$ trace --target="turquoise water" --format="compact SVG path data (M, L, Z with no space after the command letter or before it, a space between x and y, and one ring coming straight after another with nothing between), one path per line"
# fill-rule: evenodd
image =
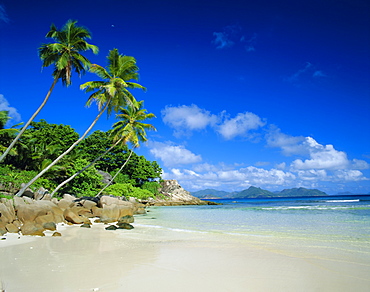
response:
M139 224L153 227L181 232L215 233L230 236L258 237L263 238L310 239L314 240L359 243L367 247L370 242L370 195L362 196L338 196L289 198L212 200L224 205L208 206L150 207L148 214L139 220Z

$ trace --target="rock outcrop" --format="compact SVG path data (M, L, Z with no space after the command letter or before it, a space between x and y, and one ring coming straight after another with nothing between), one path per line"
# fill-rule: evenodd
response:
M177 180L166 180L160 183L161 187L159 191L164 198L165 199L148 200L150 201L144 202L148 205L161 206L167 206L190 205L206 205L211 203L209 202L200 200L200 199L193 196L180 185Z

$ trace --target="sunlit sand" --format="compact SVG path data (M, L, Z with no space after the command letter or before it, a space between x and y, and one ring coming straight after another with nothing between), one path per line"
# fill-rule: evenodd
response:
M51 237L51 233L44 237L19 236L15 234L7 234L5 240L0 241L0 279L5 291L123 291L245 291L367 291L370 286L370 255L365 252L362 256L340 247L329 249L314 242L304 244L266 237L233 236L196 232L186 232L145 226L137 216L134 230L105 231L106 224L95 224L89 229L76 226L58 226L58 231L62 233L62 237Z

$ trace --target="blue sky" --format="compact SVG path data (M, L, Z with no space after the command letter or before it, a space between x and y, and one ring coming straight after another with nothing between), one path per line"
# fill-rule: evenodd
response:
M370 187L370 82L370 3L364 0L260 1L193 1L139 1L110 0L100 1L24 1L0 0L0 110L10 110L13 123L27 120L42 101L52 82L52 68L42 69L36 48L48 41L44 37L52 22L60 27L69 19L75 19L93 33L91 43L100 46L99 55L86 54L92 62L105 66L105 59L109 50L117 47L122 54L134 56L140 69L140 83L148 88L147 92L134 91L135 98L145 101L145 107L158 117L151 121L158 131L148 133L149 142L139 148L138 153L158 162L163 167L165 179L177 179L186 190L193 191L208 188L230 191L246 189L251 185L274 191L295 187L317 188L331 194L339 192L370 193ZM36 119L45 119L50 123L68 124L82 134L98 112L95 105L88 108L84 106L88 96L78 88L84 82L98 79L95 75L88 73L80 79L74 75L72 87L65 88L58 84L48 103ZM94 130L108 130L114 122L114 116L101 118Z

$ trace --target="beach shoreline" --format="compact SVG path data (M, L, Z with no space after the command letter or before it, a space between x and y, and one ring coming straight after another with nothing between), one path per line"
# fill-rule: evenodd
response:
M62 233L62 237L53 237L47 233L45 237L37 237L9 235L7 239L0 242L0 255L1 259L0 276L5 291L121 291L128 289L139 291L272 291L367 291L370 283L369 254L360 255L334 247L322 246L320 242L300 242L272 237L245 236L218 234L203 232L188 232L148 226L148 215L135 216L134 230L107 231L102 223L93 224L90 228L82 228L78 226L58 225L58 231Z

